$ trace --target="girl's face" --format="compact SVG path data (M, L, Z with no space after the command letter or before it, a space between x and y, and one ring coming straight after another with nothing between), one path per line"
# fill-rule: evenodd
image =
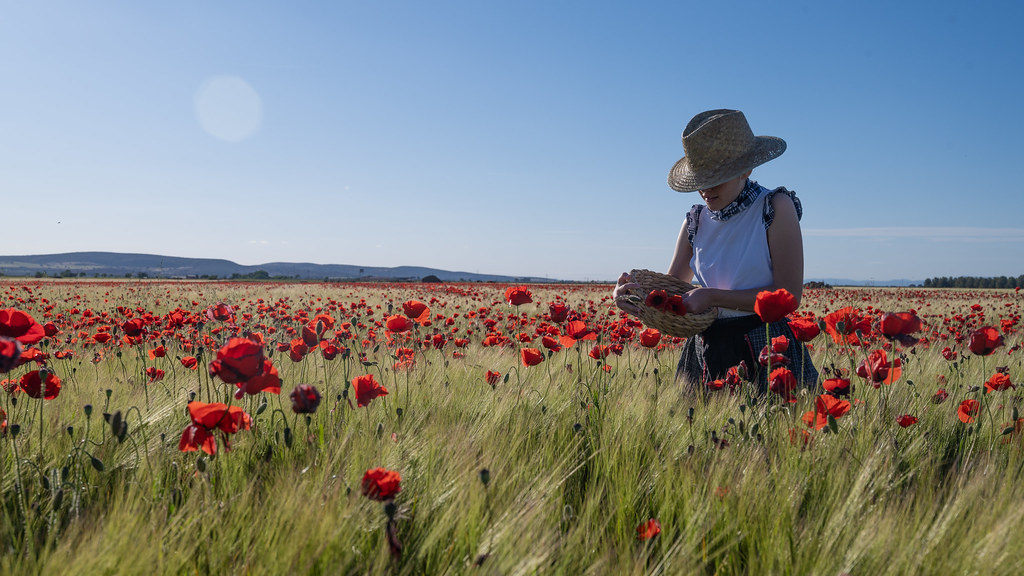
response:
M715 211L720 211L737 199L742 191L746 181L751 172L749 171L738 177L708 189L700 190L699 193L709 209Z

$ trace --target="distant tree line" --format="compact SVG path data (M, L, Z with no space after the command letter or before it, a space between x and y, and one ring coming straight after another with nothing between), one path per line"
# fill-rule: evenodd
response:
M997 277L974 277L968 276L927 278L924 282L922 287L929 288L999 288L1006 289L1024 286L1024 275L1016 277L1001 276Z
M300 279L301 276L297 274L293 276L276 275L272 276L267 272L263 270L257 270L248 274L233 273L230 278L233 280L287 280Z

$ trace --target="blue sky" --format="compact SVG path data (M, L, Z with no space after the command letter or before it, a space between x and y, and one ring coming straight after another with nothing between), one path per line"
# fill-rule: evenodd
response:
M675 193L666 184L667 171L682 154L680 133L694 113L715 108L743 109L755 133L786 138L788 152L753 172L760 184L795 189L804 204L805 276L871 280L1024 273L1024 188L1015 168L1024 150L1022 4L1018 2L630 2L98 2L0 3L0 184L5 216L3 255L97 250L230 259L243 264L283 261L387 266L418 265L451 270L583 280L611 280L629 268L667 269L682 218L699 196Z

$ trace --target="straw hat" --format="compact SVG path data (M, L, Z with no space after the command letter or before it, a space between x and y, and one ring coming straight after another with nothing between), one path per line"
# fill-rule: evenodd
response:
M682 140L685 156L674 165L668 176L668 185L678 192L691 192L710 188L735 178L747 171L779 156L786 150L786 142L780 138L768 136L754 136L742 112L723 109L709 111L698 114L687 125L682 135Z

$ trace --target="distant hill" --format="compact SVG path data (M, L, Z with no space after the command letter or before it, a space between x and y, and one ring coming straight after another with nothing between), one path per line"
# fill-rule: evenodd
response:
M467 281L472 282L528 283L553 281L547 278L531 277L517 277L444 270L416 266L384 267L327 264L275 262L250 266L241 265L228 260L219 259L187 258L144 254L101 252L74 252L59 254L16 256L0 256L0 274L8 276L34 276L44 274L48 276L125 277L180 278L224 278L240 277L289 278L309 280L369 280L373 279L418 281L432 275L443 282Z

